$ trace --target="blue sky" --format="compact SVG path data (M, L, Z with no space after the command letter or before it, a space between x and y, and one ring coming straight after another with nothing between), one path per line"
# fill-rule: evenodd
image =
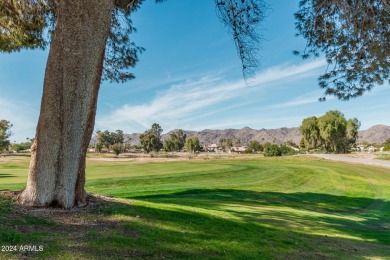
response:
M104 82L100 91L95 129L112 130L121 129L126 133L143 132L155 122L160 124L165 132L177 128L192 130L238 128L248 126L255 129L299 126L303 118L314 115L319 116L332 109L340 110L348 118L357 117L362 123L362 130L376 124L390 125L390 89L388 85L375 87L373 91L359 98L346 102L339 101L331 98L321 103L317 101L323 91L318 87L317 78L325 69L324 59L308 60L304 61L292 54L292 50L302 50L305 45L304 39L295 37L293 13L297 10L298 1L273 0L267 18L260 29L265 38L262 44L261 59L262 66L248 87L243 83L240 64L233 41L219 21L216 14L213 0L170 0L162 4L155 4L150 0L133 16L134 26L139 30L133 37L135 42L146 49L134 71L136 79L123 84L111 84ZM8 54L0 54L0 119L7 119L13 123L13 135L11 141L19 142L35 135L35 129L38 118L47 51L23 51L18 53Z

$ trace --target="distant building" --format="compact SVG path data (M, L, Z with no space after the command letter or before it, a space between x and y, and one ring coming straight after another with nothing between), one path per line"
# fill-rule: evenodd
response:
M362 145L357 145L356 149L359 151L364 152L368 151L367 150L366 146Z
M369 146L367 149L367 150L369 153L377 151L376 150L376 148L372 146Z
M299 148L291 146L288 146L289 148L295 151L299 152L301 150Z
M231 148L231 151L237 153L242 154L240 153L245 153L247 149L247 146L235 146Z
M207 147L206 151L209 152L216 152L218 148L218 145L216 144L212 144L208 146Z

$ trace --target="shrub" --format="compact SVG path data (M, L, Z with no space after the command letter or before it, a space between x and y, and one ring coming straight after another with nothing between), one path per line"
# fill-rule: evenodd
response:
M293 149L285 145L281 145L283 146L280 146L280 149L283 155L291 155L298 154L296 153L298 152Z
M263 145L262 145L257 141L251 141L249 144L248 149L253 149L251 150L255 152L259 151L263 151L264 149Z
M253 149L249 147L249 149L248 147L245 151L245 153L249 154L253 153Z
M115 144L110 147L111 149L115 154L117 156L121 153L123 152L123 145L119 144Z
M269 157L277 156L281 156L282 155L282 151L278 145L274 144L271 144L266 147L265 146L264 152L264 156Z

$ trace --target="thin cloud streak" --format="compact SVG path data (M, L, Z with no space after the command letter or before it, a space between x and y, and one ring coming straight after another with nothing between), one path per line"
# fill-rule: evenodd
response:
M299 106L301 106L314 103L319 102L319 97L321 97L322 93L322 91L314 91L289 100L285 102L272 105L262 108L265 110L269 110L285 108L289 108ZM334 97L330 97L326 99L329 100L327 101L334 99Z
M285 64L267 69L257 75L252 81L249 88L245 86L244 82L240 80L229 82L224 81L220 75L200 78L195 80L187 80L171 86L168 90L158 92L155 96L149 103L138 105L133 105L127 104L113 111L110 115L103 117L97 119L97 128L111 126L115 128L127 129L132 128L131 130L142 131L150 127L153 122L160 122L166 130L181 127L184 121L188 124L192 121L199 121L199 119L213 113L215 106L224 104L224 110L234 107L239 107L240 97L249 93L259 95L268 92L274 84L279 84L286 81L290 82L304 78L310 77L317 71L325 66L324 60L315 60L310 62L304 63L297 65L289 65ZM244 107L249 102L243 102Z

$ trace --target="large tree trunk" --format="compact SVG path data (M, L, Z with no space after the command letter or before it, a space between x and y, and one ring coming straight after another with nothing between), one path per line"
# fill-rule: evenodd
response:
M110 22L113 0L59 0L58 5L58 18L52 41L46 69L40 115L35 140L33 145L27 187L19 197L19 202L25 205L38 206L59 206L64 208L85 205L86 201L86 194L84 189L85 179L85 155L94 127L97 100L100 83L106 43L110 28Z

